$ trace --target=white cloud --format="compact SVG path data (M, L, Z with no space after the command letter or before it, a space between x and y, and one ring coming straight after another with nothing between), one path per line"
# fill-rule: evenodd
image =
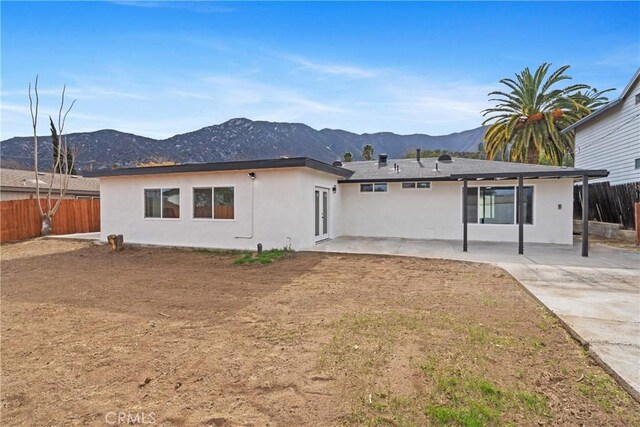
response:
M598 66L627 69L637 69L640 65L640 45L636 43L634 44L620 45L612 47L605 55L596 60L594 64Z
M236 10L227 6L222 6L213 2L203 1L189 1L181 0L177 1L163 0L154 1L138 0L114 0L108 2L116 5L125 6L145 8L164 8L183 9L201 13L228 13Z
M257 60L237 63L230 69L213 73L200 69L150 75L117 68L99 76L85 75L64 76L69 83L67 95L68 102L77 98L78 102L69 117L68 132L75 132L110 128L157 138L163 138L225 121L234 117L245 117L258 120L302 122L316 128L340 128L358 133L388 131L402 133L444 134L466 130L480 125L482 121L481 111L488 106L488 94L496 85L471 80L460 81L417 74L390 68L374 69L358 65L330 64L299 56L291 56L285 62L279 54L262 52ZM29 133L28 101L26 89L2 92L3 100L2 139ZM41 112L57 114L61 87L41 87ZM39 133L46 134L48 130L42 125Z
M110 87L75 85L67 85L65 96L66 101L77 99L121 99L144 100L149 100L152 98L148 94L137 93L133 91L125 91L115 90ZM38 87L38 93L41 98L52 98L61 99L62 91L62 86L58 88ZM26 100L28 96L28 89L26 88L23 90L14 90L2 91L1 94L4 97L24 97ZM32 87L32 95L35 96L34 90Z
M208 93L215 94L215 99L224 104L235 106L258 106L262 108L267 108L277 109L283 106L298 108L306 112L316 111L342 113L346 110L335 103L325 101L306 95L299 91L284 85L275 85L264 83L254 80L225 75L210 75L203 80L208 86Z
M290 55L280 55L284 58L300 66L301 69L312 71L325 76L341 76L355 78L368 78L376 76L377 72L376 71L343 64L326 64L315 62L300 56Z
M20 113L29 113L29 110L27 106L20 105L16 104L4 103L4 102L0 104L0 110L7 112Z

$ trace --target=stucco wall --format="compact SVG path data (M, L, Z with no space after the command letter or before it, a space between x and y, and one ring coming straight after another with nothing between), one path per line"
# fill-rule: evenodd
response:
M341 235L438 239L462 239L462 184L458 182L432 182L432 189L403 190L400 183L389 183L388 193L359 193L359 184L338 184L336 194L331 190L337 182L337 177L305 168L272 170L255 170L256 178L253 182L245 171L190 173L101 178L101 231L103 241L109 233L124 234L126 242L162 245L217 248L254 249L259 242L266 248L284 247L290 244L293 249L311 248L314 244L314 190L316 186L329 189L329 238ZM534 186L534 225L525 225L525 242L572 244L572 179L554 180L533 180L524 184ZM193 219L192 188L210 186L235 186L235 220ZM144 188L180 188L180 219L144 218ZM518 225L497 225L469 224L469 239L483 241L518 241ZM515 185L515 181L480 182L492 186ZM251 199L252 186L254 186L253 237L251 227L252 218Z
M341 233L348 236L391 237L436 239L462 239L462 182L432 182L430 190L420 189L411 190L401 189L401 183L389 183L388 193L360 193L358 184L341 184L339 189L342 206L340 219ZM534 225L525 225L524 235L525 242L535 242L565 244L572 244L572 180L568 179L525 181L525 185L534 185ZM468 231L469 240L484 241L503 241L518 242L518 225L480 224L469 224ZM497 186L516 185L517 181L480 181L481 185ZM470 182L470 187L479 185Z
M168 174L101 178L101 233L103 241L111 233L124 234L125 242L177 246L244 249L255 249L258 242L262 243L265 249L283 247L291 244L292 249L301 249L314 245L314 189L316 185L331 189L337 183L337 177L303 168L256 170L256 178L253 182L244 171ZM235 186L235 218L231 220L193 219L192 192L193 187L212 187L217 186ZM168 188L180 187L180 219L156 219L144 218L144 188ZM329 196L330 215L329 220L330 238L339 234L335 213L339 206L339 198L330 191ZM252 216L251 201L252 185L254 186L253 237L251 228Z

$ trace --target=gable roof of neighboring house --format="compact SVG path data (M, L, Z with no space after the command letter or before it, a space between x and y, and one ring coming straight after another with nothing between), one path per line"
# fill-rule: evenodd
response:
M35 192L36 188L36 182L33 170L8 169L0 168L0 188L4 190L17 191ZM76 175L72 175L69 179L68 188L68 192L75 194L82 194L99 195L99 179L86 178ZM37 176L39 177L41 192L44 188L48 189L50 183L51 173L40 172ZM54 191L60 188L60 174L54 175Z
M382 165L376 161L362 161L346 163L344 167L355 172L349 177L341 181L345 183L349 182L394 181L454 181L464 179L502 179L522 177L526 178L551 177L572 177L577 178L586 174L591 177L608 176L608 170L587 170L568 167L561 167L475 159L455 158L448 162L444 161L438 161L438 158L424 158L419 161L411 159L387 160L386 164ZM396 171L395 165L399 166Z
M295 158L287 158L259 160L185 164L166 166L159 166L115 169L108 169L85 172L84 176L93 177L127 176L140 175L174 173L205 172L242 170L273 169L281 168L305 167L331 174L344 177L349 176L352 172L344 168L333 166L323 162L305 157L297 157Z
M595 111L573 124L562 130L563 133L567 132L578 127L591 120L601 115L619 105L625 100L631 89L640 78L640 68L638 68L630 81L621 93L618 98L608 103L604 106Z

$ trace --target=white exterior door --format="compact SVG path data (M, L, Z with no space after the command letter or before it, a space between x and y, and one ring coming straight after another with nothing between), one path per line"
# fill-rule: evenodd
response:
M315 241L321 241L329 238L328 223L329 209L328 205L329 201L329 190L325 188L317 187L316 186L314 194L315 216Z

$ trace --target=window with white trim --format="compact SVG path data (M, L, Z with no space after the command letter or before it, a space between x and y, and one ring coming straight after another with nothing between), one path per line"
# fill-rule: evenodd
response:
M387 192L388 188L388 184L385 182L377 182L373 183L366 183L360 184L360 192Z
M180 188L156 188L152 189L144 189L144 218L180 218Z
M467 188L467 211L468 223L487 224L517 224L517 187L513 186L481 186ZM524 198L524 224L533 224L533 186L526 186L523 188Z
M425 181L420 181L418 182L402 182L402 189L430 189L431 187L431 182Z
M203 188L193 188L193 217L196 219L234 219L234 204L235 200L234 193L234 187L205 187Z

